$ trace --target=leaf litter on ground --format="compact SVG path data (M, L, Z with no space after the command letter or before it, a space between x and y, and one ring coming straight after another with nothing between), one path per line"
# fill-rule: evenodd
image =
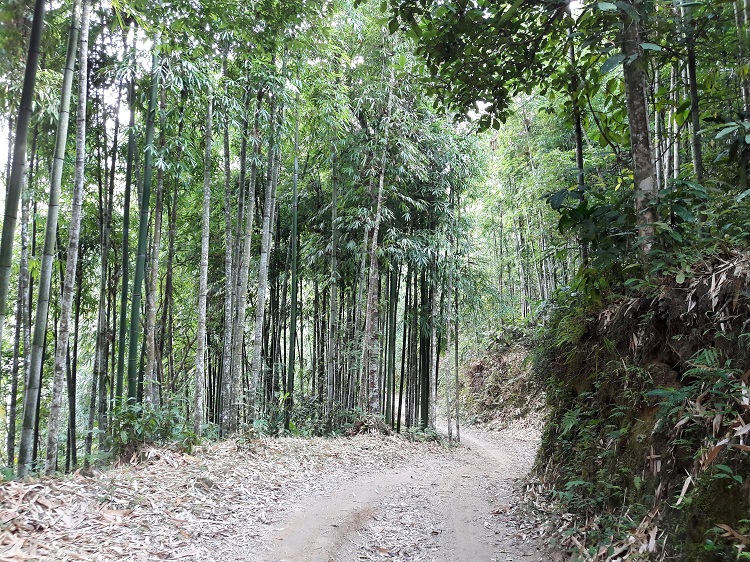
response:
M163 448L148 448L121 465L87 474L80 470L66 477L47 477L27 482L12 481L0 484L0 562L21 560L88 561L131 560L136 561L171 560L212 561L253 560L253 553L265 551L264 539L300 496L321 495L344 482L356 480L361 470L387 470L418 459L426 454L449 454L438 443L412 443L394 436L361 435L350 438L329 439L319 438L246 439L241 437L198 447L192 455Z

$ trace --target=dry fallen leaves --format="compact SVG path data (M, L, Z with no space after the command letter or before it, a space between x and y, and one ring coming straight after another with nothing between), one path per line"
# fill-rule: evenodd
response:
M413 444L394 437L367 435L349 439L280 439L232 440L204 446L194 456L154 447L129 463L87 476L80 471L63 478L46 478L29 482L14 481L0 484L0 516L2 523L0 538L0 561L42 560L47 561L174 560L209 561L252 560L252 553L262 552L264 533L295 500L299 493L315 494L357 477L361 467L388 469L437 445L427 443Z

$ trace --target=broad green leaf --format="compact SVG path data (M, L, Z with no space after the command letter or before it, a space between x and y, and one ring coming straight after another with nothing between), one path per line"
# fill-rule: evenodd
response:
M677 205L673 207L674 213L681 218L687 222L695 222L696 218L688 209L681 205Z
M613 3L609 2L598 2L597 6L600 10L605 11L615 11L617 10L617 6Z
M723 129L716 135L715 139L719 139L730 134L739 129L740 125L735 123Z
M606 74L608 73L623 62L626 56L622 54L616 54L607 59L600 69L600 74Z
M568 189L562 189L552 195L549 199L549 204L553 210L559 210L563 205L569 194Z
M685 281L686 277L684 272L681 272L676 275L675 282L678 284L683 284Z
M616 2L616 6L630 17L633 22L640 22L641 18L639 14L631 4L621 1Z
M661 51L662 50L661 46L657 45L658 44L650 43L646 42L641 44L641 47L645 50L657 51Z

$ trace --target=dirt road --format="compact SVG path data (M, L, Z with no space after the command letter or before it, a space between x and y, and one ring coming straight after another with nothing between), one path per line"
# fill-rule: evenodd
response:
M364 435L349 439L299 438L237 438L216 443L207 443L191 454L153 447L120 466L88 474L80 472L65 477L0 483L0 515L6 523L0 541L0 562L31 561L151 562L155 560L188 560L192 562L353 562L363 560L466 562L550 561L538 540L538 522L514 508L520 497L519 481L532 464L539 437L520 430L501 433L463 430L463 447L448 449L434 443L411 443L396 436Z
M324 495L304 498L289 514L273 524L275 528L264 541L269 551L260 559L266 562L353 562L359 560L382 560L472 562L552 561L539 539L535 523L521 520L512 508L520 499L519 479L526 475L532 464L538 443L538 436L519 431L494 433L465 428L462 432L462 447L448 453L428 453L399 467L385 471L363 471L355 481L344 482Z

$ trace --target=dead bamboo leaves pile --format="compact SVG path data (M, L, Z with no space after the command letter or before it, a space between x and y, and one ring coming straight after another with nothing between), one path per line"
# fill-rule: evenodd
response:
M351 439L238 439L205 446L191 455L163 449L148 449L138 458L114 468L86 476L82 471L63 478L48 478L27 482L12 481L0 485L0 562L27 560L53 561L168 560L213 561L254 560L254 553L264 552L263 539L280 517L301 494L321 494L342 482L355 479L365 465L370 470L392 468L424 453L425 448L435 449L436 445L408 443L395 437L364 435Z

